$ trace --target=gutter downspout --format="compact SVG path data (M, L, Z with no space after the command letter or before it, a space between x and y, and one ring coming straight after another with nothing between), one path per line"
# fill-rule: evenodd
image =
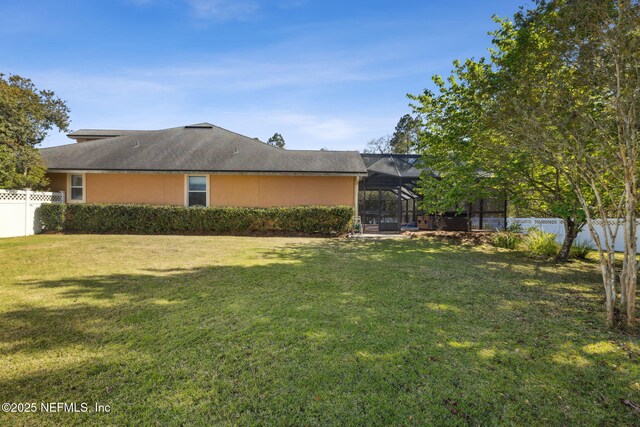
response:
M359 182L361 178L359 177L354 177L354 223L355 223L359 215Z

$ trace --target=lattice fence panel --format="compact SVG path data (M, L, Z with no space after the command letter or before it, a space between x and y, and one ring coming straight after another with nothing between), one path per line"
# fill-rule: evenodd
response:
M508 218L508 225L516 224L520 224L524 232L531 227L535 227L547 232L556 234L556 239L558 243L562 243L565 234L563 222L560 218ZM624 240L622 230L624 224L624 220L618 220L614 218L610 218L607 222L610 227L615 227L616 223L619 225L618 235L615 242L615 251L624 251ZM576 240L582 242L587 242L591 244L595 247L592 237L587 227L585 225L578 235ZM600 220L594 220L594 226L596 233L602 237L604 235L603 228L603 222ZM640 252L640 236L635 236L638 242L639 254ZM640 219L636 222L640 230Z
M63 203L63 193L53 192L41 192L29 191L29 201L33 203ZM0 190L0 202L6 202L27 201L27 192L24 190Z
M0 190L0 201L26 201L26 192L22 191Z

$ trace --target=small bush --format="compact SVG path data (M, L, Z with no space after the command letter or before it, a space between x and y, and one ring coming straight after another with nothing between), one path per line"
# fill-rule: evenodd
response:
M73 204L68 206L66 218L65 229L70 231L92 233L155 234L243 234L253 232L287 232L328 235L345 233L350 229L353 212L351 207L296 206L292 207L266 208L215 207L205 208L190 208L178 206L128 205Z
M586 240L580 241L576 240L570 250L570 256L574 258L581 259L586 259L588 255L591 251L595 249L592 243Z
M523 240L524 247L531 255L550 256L556 256L561 246L556 242L556 236L554 233L546 232L536 228L530 228Z
M44 204L40 206L39 211L40 222L44 231L61 231L64 229L66 208L66 204L62 203L52 203L50 204Z
M509 231L498 231L491 236L491 241L492 245L502 248L511 249L516 249L519 244L522 240L522 236L521 234Z
M520 234L524 231L521 223L513 222L507 227L507 231L514 233L518 233Z

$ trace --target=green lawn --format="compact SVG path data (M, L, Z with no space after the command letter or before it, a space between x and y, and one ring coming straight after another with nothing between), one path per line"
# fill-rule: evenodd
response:
M640 340L605 329L598 266L585 262L556 267L518 254L485 247L474 248L423 240L361 241L293 238L43 235L0 241L0 402L97 402L112 406L110 414L0 414L0 425L74 424L233 425L461 425L472 424L565 425L588 424L603 425L640 424L640 416L621 400L640 402Z

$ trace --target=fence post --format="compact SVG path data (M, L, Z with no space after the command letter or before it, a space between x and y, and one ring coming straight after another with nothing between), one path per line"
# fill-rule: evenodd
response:
M507 230L508 228L508 200L505 194L504 205L504 229Z
M61 191L59 192L60 196L60 203L65 203L66 201L65 195L65 191Z
M24 225L24 236L28 236L28 223L30 196L30 191L27 187L27 189L25 189L25 204Z

